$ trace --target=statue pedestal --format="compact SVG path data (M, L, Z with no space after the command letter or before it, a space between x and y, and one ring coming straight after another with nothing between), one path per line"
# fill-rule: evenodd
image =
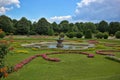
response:
M64 41L62 40L57 40L57 46L58 48L62 48L63 46L62 42Z

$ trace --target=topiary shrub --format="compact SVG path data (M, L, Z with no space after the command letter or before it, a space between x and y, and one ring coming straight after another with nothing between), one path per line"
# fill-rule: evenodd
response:
M85 33L85 38L87 39L91 39L92 37L92 33L90 29L88 29Z
M69 32L65 35L70 38L71 38L75 37L75 33L73 32Z
M77 32L76 35L77 38L82 38L83 34L82 32Z
M64 33L60 33L59 37L60 35L60 38L64 38L65 36L65 34Z
M103 37L103 33L101 32L99 32L94 36L98 39L102 39Z
M4 38L5 36L5 32L1 30L3 29L0 29L0 30L0 38Z
M115 33L115 37L119 39L120 39L120 31L118 31Z
M108 39L109 34L106 32L103 33L103 38L106 39Z

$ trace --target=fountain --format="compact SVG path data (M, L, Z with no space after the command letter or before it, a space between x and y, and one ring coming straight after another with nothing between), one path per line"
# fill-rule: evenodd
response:
M23 44L20 46L27 47L31 47L44 49L48 48L51 49L59 49L72 50L81 50L94 47L94 44L84 43L68 42L64 42L64 46L63 43L64 39L64 35L60 35L58 39L57 38L56 42L47 42L33 43L27 44Z
M63 48L63 44L62 43L64 39L65 38L59 38L57 41L57 46L55 47L59 48Z

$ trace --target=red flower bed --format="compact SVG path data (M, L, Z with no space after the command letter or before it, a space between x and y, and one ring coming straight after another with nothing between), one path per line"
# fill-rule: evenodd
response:
M82 54L87 55L88 58L93 58L95 56L92 54L90 54L86 52L72 51L66 51L64 52L55 52L43 54L37 54L26 59L22 61L14 66L14 71L18 71L20 69L25 65L34 59L38 57L42 57L44 59L49 61L60 62L60 59L56 58L51 58L46 55L60 54L64 54L66 53L70 54L68 53L78 54Z
M97 44L100 43L96 40L89 40L88 43L93 44Z
M99 50L95 52L98 54L105 55L109 55L114 56L116 55L110 52L120 52L120 50Z

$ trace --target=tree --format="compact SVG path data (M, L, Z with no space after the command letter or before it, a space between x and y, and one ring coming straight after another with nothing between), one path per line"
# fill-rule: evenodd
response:
M68 32L67 34L66 32L66 36L70 38L76 37L75 36L75 32Z
M97 28L100 32L107 32L108 30L108 23L107 22L103 20L103 21L100 22Z
M86 39L91 39L92 37L92 33L90 29L88 29L87 31L86 29L85 36Z
M104 31L103 36L104 39L108 39L109 35L106 31L105 33Z
M120 31L118 31L115 33L115 37L119 39L120 39Z
M66 20L62 20L64 21L61 21L59 25L60 29L60 31L65 33L69 31L69 22Z
M83 32L84 28L84 23L82 22L78 23L80 22L76 22L75 24L77 27L79 31Z
M103 33L101 32L99 32L94 36L98 39L102 39L103 37Z
M16 34L25 35L29 33L30 31L31 22L24 17L22 17L18 22L16 25Z
M118 22L110 22L109 27L108 31L109 29L109 34L113 34L113 35L118 31L120 31L120 23Z
M96 27L94 23L90 22L86 22L85 24L84 22L84 27L83 28L84 32L89 29L93 32L91 33L94 33L96 29Z
M67 32L78 32L79 31L77 26L75 24L71 23L69 25L69 31Z
M50 24L45 18L41 18L38 22L36 28L36 32L41 35L48 35L49 30L51 29L51 25Z
M76 35L77 38L82 38L83 34L82 32L77 32Z
M57 23L55 22L52 23L52 29L55 31L53 32L60 33L60 29Z
M9 33L13 32L13 25L12 20L8 17L4 15L1 15L0 18L0 28L7 33Z

